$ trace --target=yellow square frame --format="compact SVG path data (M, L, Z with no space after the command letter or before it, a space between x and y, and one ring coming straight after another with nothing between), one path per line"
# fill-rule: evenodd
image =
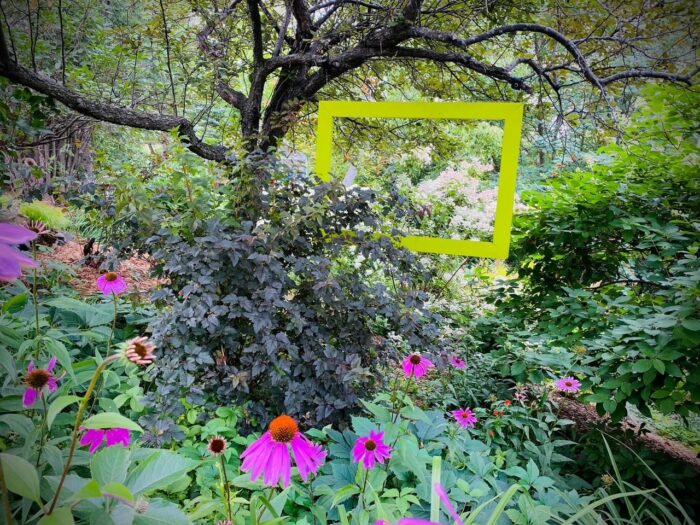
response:
M318 116L316 155L316 172L320 179L326 182L331 181L331 172L334 118L437 119L462 120L504 120L504 130L495 222L492 242L439 238L424 236L407 236L401 238L401 244L414 251L421 252L500 259L504 259L508 256L510 240L524 107L523 103L497 102L366 102L344 101L320 101Z

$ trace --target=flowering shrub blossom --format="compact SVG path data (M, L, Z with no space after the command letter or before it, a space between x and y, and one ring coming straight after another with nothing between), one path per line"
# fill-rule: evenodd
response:
M133 338L128 344L125 351L125 357L130 361L138 365L150 365L156 358L154 354L155 349L155 345L149 341L148 337L142 336Z

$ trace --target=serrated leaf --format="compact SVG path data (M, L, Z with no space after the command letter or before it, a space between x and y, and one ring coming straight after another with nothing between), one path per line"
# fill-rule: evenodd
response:
M74 525L74 521L72 513L70 508L63 507L55 508L51 515L44 515L38 523L38 525Z
M121 499L130 502L134 502L135 500L134 496L130 490L124 485L120 483L115 482L111 482L102 486L102 491L105 495L109 495L116 496Z
M114 446L102 449L93 456L90 463L90 467L92 476L101 486L110 483L124 483L126 479L129 465L131 452L128 448L121 446Z

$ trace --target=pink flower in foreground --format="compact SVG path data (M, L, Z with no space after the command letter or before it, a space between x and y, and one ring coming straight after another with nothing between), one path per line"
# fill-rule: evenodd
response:
M270 423L268 431L246 449L241 455L242 463L241 470L245 472L252 471L251 475L253 482L264 473L263 481L266 486L277 486L281 477L285 488L290 485L291 473L291 460L290 445L297 467L302 478L305 482L311 473L316 473L324 463L327 452L320 446L314 444L299 431L296 421L288 415L280 415Z
M464 523L457 512L454 506L451 502L446 492L440 483L434 483L433 488L438 495L446 509L456 525L464 525ZM435 522L417 518L401 518L395 525L441 525ZM379 519L373 525L391 525L388 521Z
M369 436L365 436L358 438L353 449L353 453L354 461L359 464L361 460L366 470L374 468L377 462L384 465L384 460L389 458L392 448L383 442L384 433L371 430Z
M93 455L102 444L106 436L106 446L110 447L120 443L127 448L131 443L131 437L130 430L125 428L114 428L110 429L87 429L80 440L80 444L83 446L91 445L89 451Z
M17 225L6 223L0 223L0 281L4 281L9 282L21 277L22 267L37 267L38 263L18 250L13 245L23 244L31 241L37 238L37 233Z
M453 411L452 413L459 425L465 428L472 428L476 426L477 418L474 413L470 408L464 408Z
M57 391L57 381L53 373L53 370L56 364L56 357L52 357L50 360L46 369L40 368L36 368L33 361L29 362L27 374L24 381L27 386L23 398L23 406L27 408L31 407L43 393L45 387L51 392Z
M156 358L154 354L155 346L146 336L134 337L128 344L125 351L125 357L130 361L138 365L150 365Z
M575 393L580 390L581 384L579 381L572 377L565 377L557 380L555 384L558 389L564 392Z
M453 355L450 359L450 364L454 367L458 369L465 369L467 366L467 361L456 355Z
M431 361L417 353L415 353L406 357L403 362L403 369L407 377L414 376L418 378L426 375L430 368L434 367L434 365Z
M108 296L112 294L119 295L127 290L127 283L123 277L115 272L107 272L99 277L97 280L97 286L103 294Z

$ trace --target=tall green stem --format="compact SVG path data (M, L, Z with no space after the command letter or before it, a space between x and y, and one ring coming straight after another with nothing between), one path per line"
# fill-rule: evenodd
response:
M394 423L403 405L403 401L407 394L413 375L412 375L407 379L405 388L401 397L401 403L397 409L396 408L395 412L392 417L392 423Z
M226 471L226 463L224 454L221 454L220 459L221 462L222 480L224 491L224 496L226 501L227 511L227 516L229 521L233 524L233 520L231 506L230 489Z
M10 506L9 495L4 476L4 472L0 458L0 490L2 493L2 502L5 515L5 520L7 525L12 525L13 521L12 514Z
M110 351L112 342L116 328L117 314L118 299L116 294L112 292L113 301L114 307L114 312L111 330L107 345L107 357Z
M41 429L41 433L40 446L36 462L36 466L39 466L46 440L48 436L47 411L47 405L46 398L43 392L40 395L42 401L43 407L43 415Z
M39 323L39 307L38 300L37 285L38 275L37 268L34 268L33 272L32 293L34 306L35 322L35 335L38 339L40 330ZM32 252L34 260L36 260L36 242L32 242Z
M369 474L369 470L365 468L365 475L362 489L360 495L362 508L364 509L365 503L365 492L368 480Z
M59 496L69 471L72 460L74 455L85 410L99 378L107 365L119 357L115 355L113 356L108 356L97 368L94 374L86 392L80 404L78 412L76 416L69 453L66 462L62 475L49 509L48 514L52 513L58 501Z

